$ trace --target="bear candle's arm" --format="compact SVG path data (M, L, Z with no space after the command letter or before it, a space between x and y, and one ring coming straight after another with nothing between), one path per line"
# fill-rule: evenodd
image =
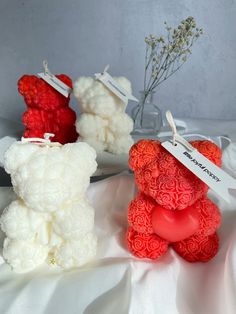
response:
M155 203L148 197L141 193L137 195L137 196L130 204L128 208L128 221L130 225L131 226L137 231L143 233L153 233L152 220L152 212L155 206Z

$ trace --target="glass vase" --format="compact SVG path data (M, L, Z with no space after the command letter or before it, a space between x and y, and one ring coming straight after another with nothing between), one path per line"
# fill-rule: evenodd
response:
M140 93L140 100L138 105L134 107L131 113L132 118L134 122L134 126L133 133L135 135L151 135L149 136L157 135L160 130L162 126L162 118L161 111L158 106L153 103L153 98L154 92L146 93L148 92L142 91Z

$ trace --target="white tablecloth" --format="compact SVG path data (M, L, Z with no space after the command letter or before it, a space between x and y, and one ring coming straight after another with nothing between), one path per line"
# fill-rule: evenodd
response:
M44 265L31 273L20 275L13 273L0 256L0 314L78 314L82 313L89 314L189 314L236 314L236 199L232 196L230 204L228 204L210 191L210 197L221 207L223 218L222 225L219 231L220 241L220 250L217 256L207 264L190 264L186 262L170 249L166 255L156 262L135 259L126 249L124 239L127 223L127 207L135 192L133 177L125 173L104 180L91 184L88 195L96 211L95 221L99 242L97 260L83 268L65 272L51 266ZM236 173L236 145L232 145L224 159L225 167L231 167L231 173ZM11 188L0 188L0 209L4 208L14 196ZM234 138L236 127L234 122L220 126L224 132ZM212 127L209 122L203 125L211 128L211 134L215 135L220 134L219 128Z

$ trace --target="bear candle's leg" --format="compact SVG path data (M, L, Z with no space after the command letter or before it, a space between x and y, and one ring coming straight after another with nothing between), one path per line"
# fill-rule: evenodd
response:
M213 258L217 253L218 251L219 246L219 242L218 235L215 233L209 236L195 235L194 235L182 241L177 242L172 244L173 249L182 257L189 262L206 262Z
M56 248L54 253L55 263L62 267L62 268L67 269L81 266L87 263L95 257L97 249L97 238L95 234L90 232L75 241L70 241L70 240L63 242L60 246Z
M145 258L156 259L163 255L167 252L168 248L168 242L155 234L148 234L140 233L136 231L132 228L129 228L127 232L127 236L126 236L128 248L132 254L140 258Z
M48 248L34 241L26 241L14 239L5 238L3 248L3 257L16 273L23 273L28 272L36 268L46 260L48 253Z
M132 145L133 144L133 140L131 136L129 134L123 135L124 134L120 135L115 134L114 139L112 143L108 143L108 151L114 154L118 154L127 153Z

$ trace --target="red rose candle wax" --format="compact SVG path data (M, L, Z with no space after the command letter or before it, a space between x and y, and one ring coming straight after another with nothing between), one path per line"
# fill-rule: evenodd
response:
M63 144L77 141L78 135L75 128L76 114L69 106L70 96L66 97L64 96L42 79L34 75L23 75L18 82L18 91L24 98L27 108L26 112L23 115L22 120L25 127L24 137L36 137L43 138L45 133L53 133L54 137L50 140ZM56 77L60 80L71 88L72 88L72 82L70 78L64 74L56 75Z
M127 232L127 244L130 251L136 256L140 258L145 258L156 259L165 254L170 246L181 256L186 260L190 262L207 262L217 254L219 244L218 237L216 233L221 221L221 215L218 208L212 201L207 198L208 186L199 179L166 150L161 145L159 141L149 140L142 140L132 146L130 152L129 165L134 172L136 183L139 191L136 197L130 204L128 210L128 221L130 226ZM190 144L217 166L221 166L221 151L214 143L207 141L195 141Z

